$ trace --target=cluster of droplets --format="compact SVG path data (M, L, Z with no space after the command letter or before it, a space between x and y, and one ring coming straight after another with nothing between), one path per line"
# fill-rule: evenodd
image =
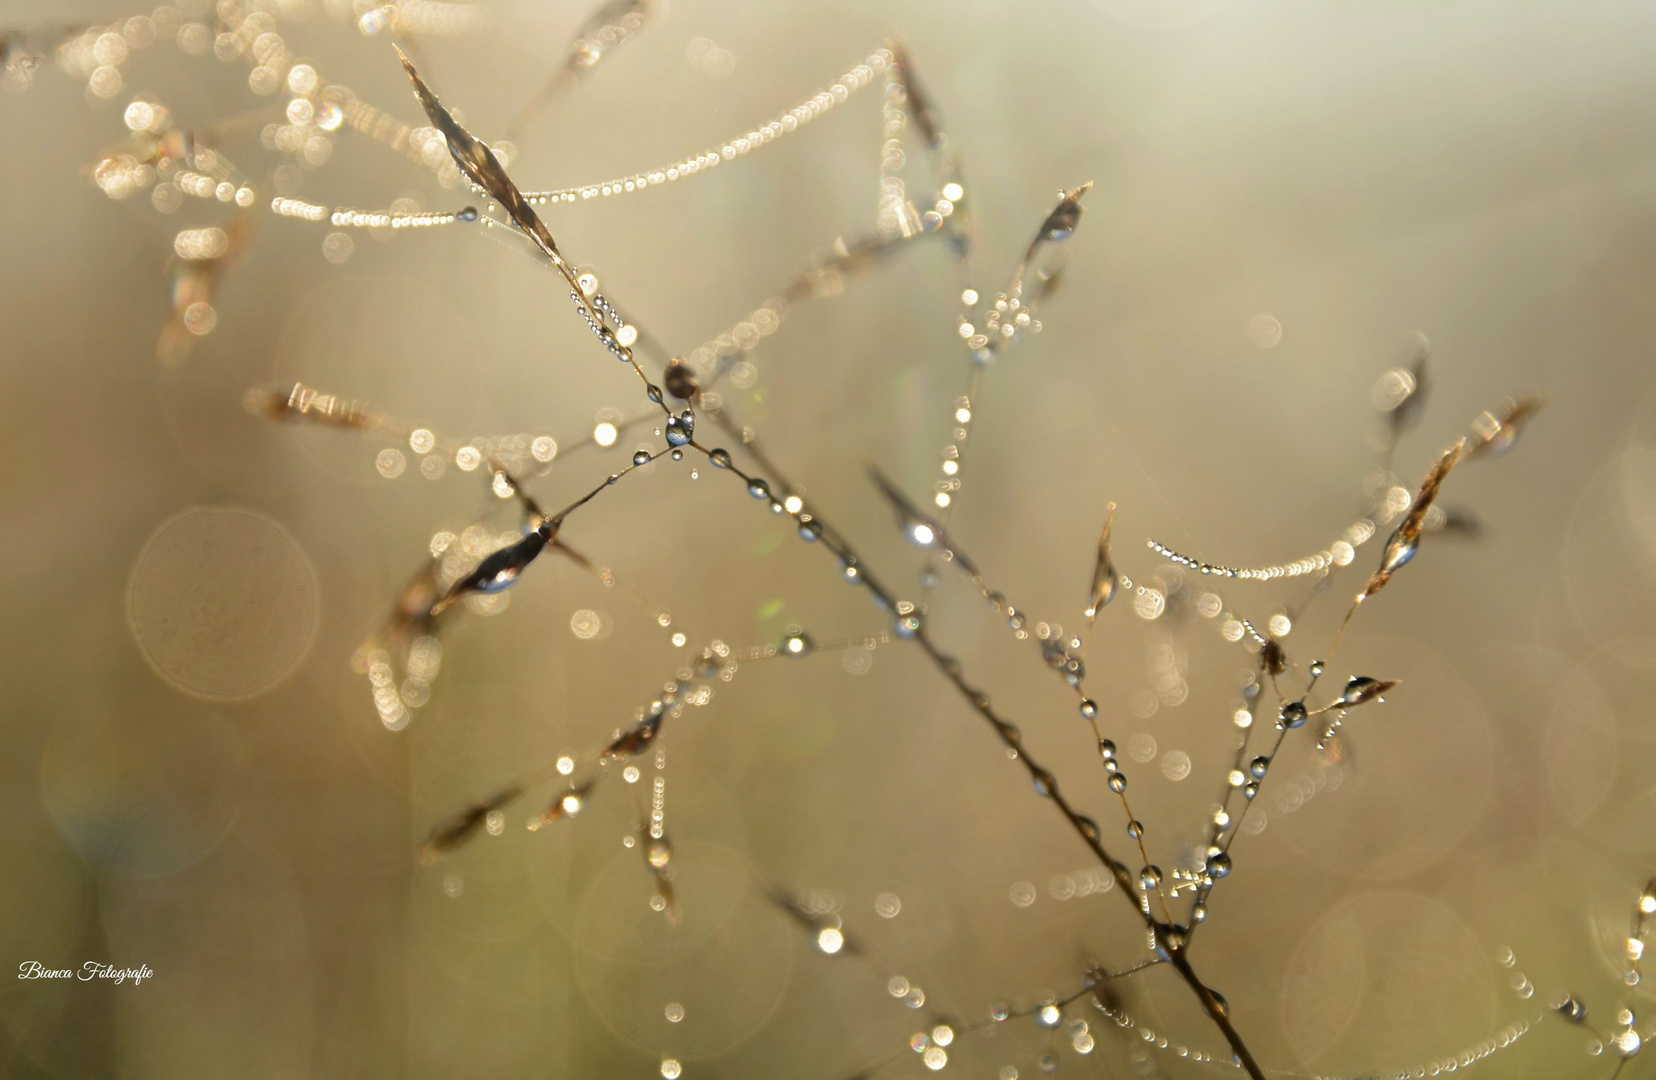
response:
M331 224L337 228L356 228L401 230L425 228L460 223L477 222L478 213L474 206L451 212L404 212L397 209L369 211L341 207L334 209L328 216ZM310 215L316 209L309 204L301 204L299 200L279 200L275 201L303 205L306 209L306 213L289 213L282 216L299 216L311 220L321 220Z
M796 131L805 124L849 99L852 93L866 86L892 62L889 50L880 49L842 75L826 88L780 116L718 146L667 164L610 180L554 190L524 192L524 198L532 204L567 203L640 191L710 170L721 162L733 160Z
M630 327L622 328L610 325L608 317L591 298L596 294L597 278L589 274L583 274L577 279L581 290L571 290L569 295L577 311L606 349L621 362L631 364L633 360L629 345L632 340L636 340L636 330ZM622 333L627 333L628 340L623 342Z
M412 717L412 713L430 700L430 684L436 677L441 666L442 646L438 639L428 634L414 639L408 647L404 664L404 677L399 685L392 665L390 652L382 647L369 650L363 660L377 714L387 730L398 731L407 726Z

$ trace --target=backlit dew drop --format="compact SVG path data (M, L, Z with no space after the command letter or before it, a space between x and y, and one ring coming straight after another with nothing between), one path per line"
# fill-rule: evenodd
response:
M693 437L695 423L693 413L686 409L680 416L667 418L664 428L664 435L670 446L681 447L689 443Z
M567 775L573 772L575 765L574 759L567 755L559 757L556 763L557 770L560 774Z
M932 545L936 539L936 534L932 527L922 522L916 522L908 531L910 538L916 545L924 547Z
M950 1045L954 1038L954 1031L948 1024L939 1024L932 1029L931 1040L936 1046L945 1047Z
M671 860L672 856L671 846L662 838L652 838L646 848L646 859L650 866L656 869L661 869L667 866Z
M648 450L637 450L632 457L632 463L636 466L641 466L649 463L652 456Z
M1585 1005L1572 995L1565 993L1555 998L1551 1003L1551 1007L1556 1011L1566 1020L1576 1023L1581 1023L1585 1021L1587 1014L1587 1009Z
M782 654L790 656L804 656L813 650L813 643L800 627L791 626L786 629L780 648Z
M1281 712L1281 724L1287 728L1292 729L1300 727L1306 722L1308 715L1307 708L1301 700L1283 705Z
M685 1009L681 1004L674 1002L666 1005L664 1010L664 1014L667 1021L671 1023L679 1023L685 1018Z
M948 1058L947 1052L940 1047L935 1045L925 1050L922 1056L923 1063L933 1071L941 1070L947 1064Z
M618 430L615 424L607 421L603 421L595 425L593 432L593 440L600 447L606 448L614 444L618 435Z
M844 937L841 931L834 927L824 927L818 933L816 939L816 945L819 951L826 955L834 955L841 951L844 945Z
M1223 852L1219 852L1208 857L1206 861L1207 872L1215 879L1226 877L1230 872L1232 864L1229 855Z
M909 992L910 986L906 978L899 976L893 976L888 980L887 989L890 995L897 998L902 998Z
M1320 678L1324 670L1324 662L1320 660L1316 660L1310 666L1310 673L1313 678Z
M1040 1058L1038 1063L1041 1070L1045 1073L1051 1074L1057 1070L1059 1062L1056 1056L1050 1053L1046 1053Z
M911 640L921 629L921 620L918 614L910 613L901 616L894 622L894 631L898 637Z
M664 1058L660 1066L660 1074L667 1080L675 1080L682 1075L682 1064L675 1058Z
M1048 1004L1041 1007L1036 1013L1036 1020L1042 1026L1050 1029L1058 1026L1062 1018L1061 1010L1055 1005Z

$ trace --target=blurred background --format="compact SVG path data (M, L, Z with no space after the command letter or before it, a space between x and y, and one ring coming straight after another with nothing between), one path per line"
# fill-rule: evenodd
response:
M912 645L843 646L745 664L667 726L634 791L614 768L577 819L526 831L554 784L433 866L414 856L435 821L561 755L593 754L709 642L764 647L796 625L823 644L884 632L889 618L729 476L663 459L572 516L563 536L648 602L547 556L490 613L456 611L428 701L388 729L352 660L442 533L517 525L480 478L399 438L266 423L241 407L248 387L303 381L458 439L515 432L560 444L534 494L563 506L659 438L630 428L605 450L581 442L644 403L636 377L597 348L552 276L475 225L373 232L271 213L278 194L326 206L451 212L478 201L348 126L282 151L261 144L292 94L216 56L204 5L146 13L110 0L10 0L0 179L4 627L0 631L0 965L150 967L145 983L0 981L0 1069L6 1076L847 1076L896 1054L880 1075L926 1075L910 1035L1074 992L1088 962L1123 968L1147 957L1142 928L982 723ZM1622 985L1632 905L1656 863L1656 428L1650 353L1656 341L1656 12L1630 0L1332 4L1287 0L1082 0L749 4L672 0L514 136L509 170L526 189L590 183L693 155L783 114L900 33L963 161L976 240L969 285L999 290L1060 189L1094 181L1042 332L986 371L950 527L996 587L1036 618L1080 630L1099 527L1115 501L1116 563L1136 584L1101 613L1087 683L1121 752L1152 859L1171 869L1199 842L1229 770L1253 647L1224 630L1299 606L1306 587L1206 581L1155 557L1146 537L1213 562L1262 566L1320 551L1392 484L1413 489L1437 453L1507 395L1539 390L1549 403L1507 456L1458 468L1441 503L1478 521L1476 536L1427 535L1420 554L1355 620L1329 670L1404 681L1349 717L1337 763L1295 736L1278 758L1191 954L1268 1070L1323 1075L1430 1068L1534 1021L1520 1042L1475 1068L1503 1076L1609 1076L1615 1059L1544 1006L1572 989L1603 1036L1626 1005L1650 1038L1650 994ZM926 554L904 544L864 469L873 462L918 497L930 493L970 368L957 328L961 282L941 243L921 238L834 297L797 303L722 386L728 406L888 584L918 601ZM666 349L687 356L780 291L811 253L875 228L884 92L877 81L793 135L660 189L543 208L560 246ZM947 1047L951 1073L1209 1075L1224 1043L1166 970L1121 984L1134 1031L1079 1003L1092 1038L1015 1019ZM944 575L927 622L1124 856L1129 844L1071 693L957 575ZM498 140L565 59L591 8L499 0L479 9L403 5L468 33L411 35L421 71L480 137ZM397 13L321 0L269 5L290 53L407 124L422 122L391 46ZM239 171L230 198L160 195L99 170L143 94L187 129L253 113L208 139ZM236 245L202 310L171 330L179 230L217 227ZM1299 686L1379 552L1375 540L1283 638ZM633 839L653 780L662 777L681 921L668 927ZM1383 472L1384 377L1430 344L1430 399ZM864 951L825 958L765 896L774 887L812 897ZM64 70L55 44L111 23L120 43L85 39ZM925 198L928 167L910 132L909 193Z

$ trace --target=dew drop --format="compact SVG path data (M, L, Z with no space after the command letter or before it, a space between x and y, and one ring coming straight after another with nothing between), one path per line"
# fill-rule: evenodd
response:
M632 457L632 463L636 466L640 466L650 463L652 456L648 450L637 450Z
M664 435L670 446L681 447L689 443L693 439L694 425L694 414L686 409L680 416L668 417L664 426Z
M1097 707L1095 702L1090 699L1083 699L1079 707L1080 714L1084 719L1091 720L1097 717Z
M1257 779L1262 779L1267 774L1270 762L1270 759L1266 756L1258 756L1252 760L1249 766L1249 772Z
M731 467L732 462L730 454L725 449L717 448L709 452L709 461L716 467L723 469L727 469Z
M1281 711L1281 724L1290 729L1298 728L1306 722L1308 715L1308 711L1302 700L1285 704Z
M765 480L756 478L750 481L748 487L748 491L751 496L756 499L765 499L769 497L770 493L769 487Z
M1216 879L1228 876L1232 867L1230 857L1225 852L1219 852L1208 857L1206 861L1207 872Z

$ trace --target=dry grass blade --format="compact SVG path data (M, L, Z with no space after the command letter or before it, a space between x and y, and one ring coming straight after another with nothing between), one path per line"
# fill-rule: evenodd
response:
M1384 701L1383 695L1400 684L1400 680L1380 680L1365 676L1355 676L1350 679L1334 705L1343 709L1354 707L1372 700Z
M1545 398L1532 394L1515 399L1509 399L1499 412L1486 411L1473 421L1472 441L1466 457L1500 456L1512 447L1521 430L1545 405Z
M1113 599L1119 583L1119 578L1111 554L1111 538L1114 512L1117 506L1112 502L1107 507L1106 520L1101 530L1086 614L1088 630L1094 625L1098 612Z
M464 128L441 103L421 77L408 57L399 48L398 56L413 85L416 96L430 121L446 139L449 150L458 167L471 181L499 203L514 223L527 234L546 255L562 266L563 261L551 234L500 164L493 151Z
M595 783L596 779L590 779L573 787L557 796L542 814L528 822L527 826L530 831L536 831L565 817L572 817L579 813L583 807L585 798Z
M642 28L655 0L603 0L583 25L570 45L565 60L530 101L507 132L507 138L517 139L535 116L554 103L578 80L582 71L592 68L606 55L623 44Z
M1435 500L1443 481L1460 459L1466 447L1466 440L1462 439L1441 455L1424 480L1406 516L1388 540L1383 553L1380 567L1374 572L1358 600L1360 602L1375 594L1388 583L1394 573L1413 558L1418 549L1419 540L1427 513Z
M267 388L254 388L244 396L244 405L248 411L272 420L310 422L334 427L372 432L382 424L384 417L362 401L347 400L336 395L323 393L297 382L288 392Z
M1079 200L1092 188L1092 180L1059 195L1060 199L1042 223L1024 258L1026 264L1043 244L1063 241L1073 234L1085 209Z
M456 813L435 826L420 847L422 860L428 861L467 842L482 828L488 816L519 797L525 790L519 785L512 785Z
M940 150L945 142L938 113L932 105L929 96L924 93L916 79L908 54L902 43L894 42L889 45L895 65L899 70L901 82L906 92L905 108L920 132L929 149L935 151Z

